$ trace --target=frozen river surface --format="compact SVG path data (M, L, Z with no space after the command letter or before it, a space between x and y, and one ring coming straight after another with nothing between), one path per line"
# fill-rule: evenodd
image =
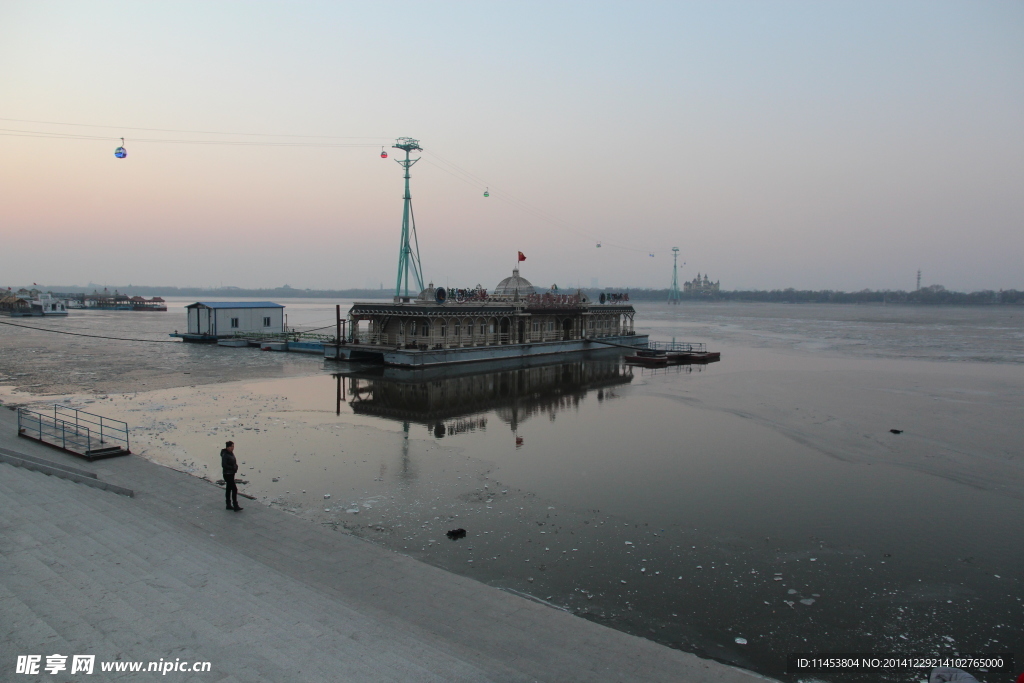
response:
M0 386L6 403L45 402L38 394L53 394L131 423L138 451L159 462L217 480L222 440L236 440L246 492L265 502L496 586L529 595L609 626L785 679L786 654L797 652L1024 652L1024 470L1022 412L1024 389L1024 311L1008 308L921 308L876 306L696 304L675 307L638 304L637 326L657 340L704 341L724 355L720 364L652 371L628 368L614 354L593 360L494 372L456 371L432 378L363 369L337 376L343 368L314 357L202 346L106 341L1 327ZM183 311L165 314L74 313L65 321L26 321L55 329L155 339L183 324ZM294 325L330 325L334 305L308 300L287 304ZM817 680L921 680L925 675L873 674L814 675ZM449 541L445 531L464 527L467 538ZM980 673L981 681L1007 680L1009 675Z

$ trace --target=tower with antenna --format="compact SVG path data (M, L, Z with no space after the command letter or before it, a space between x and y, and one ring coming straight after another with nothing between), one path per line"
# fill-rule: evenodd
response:
M668 295L668 303L673 304L679 304L680 300L680 292L678 283L677 264L678 253L680 251L678 247L672 247L673 257L673 275L671 288Z
M397 138L394 148L405 151L405 159L395 159L405 170L405 186L402 228L395 296L397 301L400 297L409 298L410 273L412 277L416 295L424 289L422 273L410 191L410 167L420 159L410 159L410 153L414 151L422 151L418 140L406 137Z

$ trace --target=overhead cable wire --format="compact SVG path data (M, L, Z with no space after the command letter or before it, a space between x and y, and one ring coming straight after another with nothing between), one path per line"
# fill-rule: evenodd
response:
M206 135L219 135L273 138L293 138L313 140L375 140L373 143L349 143L282 141L211 140L147 138L133 138L132 143L212 145L231 146L302 147L336 148L351 147L376 147L380 140L391 140L386 137L277 134L154 128L73 123L0 117L0 121L123 131L128 130ZM494 197L538 219L558 227L577 236L611 247L634 252L651 254L655 252L604 239L589 233L489 183L484 179L432 151L424 152L441 163L434 163L428 158L429 163L468 185L476 187L482 185L495 188ZM0 128L0 136L115 141L121 138L77 133L61 133L49 131L37 131Z
M167 139L163 138L131 138L130 144L142 143L239 146L288 147L333 148L373 148L378 147L379 143L308 142L227 140ZM44 131L32 131L12 129L0 129L0 136L57 139L93 140L98 141L118 141L121 137L113 137L88 135L69 133L56 133Z
M124 338L80 333L51 329L37 327L10 322L0 320L0 324L41 331L76 336L112 340L129 341L151 343L181 343L175 340L152 340L132 338Z
M116 130L133 130L155 132L167 132L197 134L226 135L265 137L283 137L329 139L343 139L388 140L393 139L387 136L344 136L277 134L261 133L248 133L221 131L210 131L179 129L145 128L139 127L102 125L30 120L0 117L0 121L8 121L22 123L35 123L47 125L56 125L77 127L98 128Z

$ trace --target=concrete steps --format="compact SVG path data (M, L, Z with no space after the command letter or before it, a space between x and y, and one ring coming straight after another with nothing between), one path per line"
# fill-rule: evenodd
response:
M134 491L132 498L0 463L0 636L0 662L14 662L18 654L94 654L99 661L210 660L211 674L172 674L174 680L239 682L260 681L517 681L687 683L751 683L764 678L629 636L431 566L252 501L241 514L223 510L223 489L136 456L86 462L16 437L14 414L0 409L0 447L86 472L82 476ZM126 673L97 676L96 680L171 680L158 674Z
M97 661L116 659L150 661L184 656L211 660L219 678L230 675L233 680L314 681L367 680L488 680L482 673L422 643L410 641L401 655L382 665L377 644L387 641L387 650L394 651L393 634L378 623L218 544L215 537L181 539L171 523L138 514L132 500L0 463L0 509L7 511L0 522L0 604L5 625L4 661L13 661L18 654L96 654ZM132 680L146 680L146 674L132 674Z

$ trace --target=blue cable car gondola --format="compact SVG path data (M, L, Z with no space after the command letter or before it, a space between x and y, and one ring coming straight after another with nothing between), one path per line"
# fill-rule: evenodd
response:
M119 159L127 158L127 152L124 146L124 138L121 138L122 145L115 149L115 157Z

